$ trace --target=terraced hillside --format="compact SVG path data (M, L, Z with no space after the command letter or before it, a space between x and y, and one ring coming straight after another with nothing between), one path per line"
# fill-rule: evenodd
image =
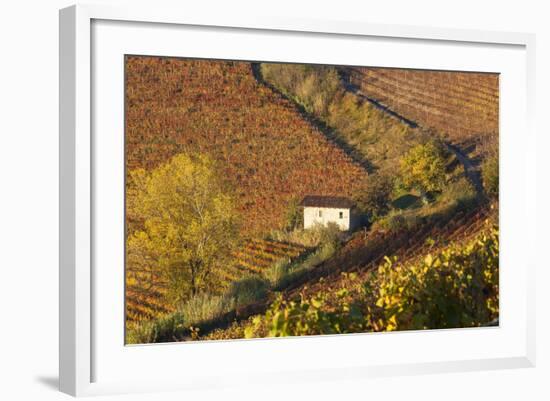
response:
M309 252L308 248L300 245L270 240L252 239L242 244L233 255L233 263L227 265L221 273L223 282L219 285L226 288L233 282L243 278L255 275L264 276L267 270L280 260L292 261L300 257L305 253ZM166 300L166 284L162 279L159 273L153 270L149 271L140 270L131 265L127 270L126 280L127 308L127 321L132 322L153 319L157 317L175 311L175 306Z
M134 269L127 269L126 274L126 322L135 322L153 319L175 310L174 305L166 301L166 285L159 278L152 273L145 272Z
M126 61L126 150L128 171L138 168L152 169L179 152L205 153L218 162L221 174L226 177L236 192L238 208L246 224L242 227L246 235L255 236L283 226L287 206L291 200L311 194L350 196L366 176L366 171L326 138L323 133L303 118L293 104L254 79L250 63L128 56Z
M383 262L385 256L395 256L398 261L409 263L430 253L435 253L451 244L455 246L465 242L485 229L490 221L496 222L497 216L497 209L494 205L492 208L480 208L467 212L460 212L447 221L443 220L436 224L426 224L412 231L403 230L389 235L383 232L371 233L366 240L358 236L348 243L341 253L335 259L337 266L331 261L316 272L311 272L310 277L305 278L306 286L297 283L287 290L289 297L296 296L300 293L313 294L320 291L327 293L342 287L342 283L347 278L340 273L356 273L360 277L365 276Z
M395 256L400 263L411 263L420 258L424 257L429 253L437 253L450 245L457 246L470 240L497 221L498 211L498 205L474 209L468 212L460 212L448 219L443 219L436 224L426 223L414 228L395 232L376 231L365 235L357 232L334 257L297 279L283 290L283 294L286 299L299 299L303 296L307 297L318 293L329 294L336 293L340 288L345 288L350 279L349 273L355 273L355 282L363 280L377 268L384 260L384 256ZM227 328L227 322L221 322L221 328L210 333L204 331L204 339L219 339L242 338L242 329L249 324L248 318L254 315L263 313L273 299L273 297L257 305L252 305L237 312L239 322Z
M297 104L304 111L304 115L318 124L344 148L372 172L383 170L394 172L399 163L399 159L413 146L426 140L428 136L388 112L349 90L342 77L344 67L337 67L317 65L285 64L261 63L257 77Z
M492 146L498 139L499 101L499 74L396 69L386 68L354 67L350 68L346 67L341 70L349 87L361 94L422 127L434 130L444 135L453 143L462 144L478 143L482 146Z
M236 209L234 228L226 233L232 241L222 258L218 240L211 254L190 259L219 260L207 272L210 282L181 294L187 288L170 275L175 265L158 252L168 235L145 247L128 247L126 279L128 342L137 343L204 339L243 338L243 330L253 316L266 314L276 304L322 294L326 298L352 287L350 275L364 282L374 275L393 276L394 271L378 269L388 257L396 257L400 263L415 263L433 252L439 253L473 240L490 228L487 219L498 225L498 197L484 195L486 184L487 161L498 160L498 75L372 68L269 64L132 56L126 57L126 106L127 224L130 234L136 230L152 230L172 224L181 204L174 205L175 214L153 209L153 215L167 215L163 221L144 220L147 212L134 205L153 204L181 192L178 187L163 191L150 202L138 202L143 170L153 171L179 154L205 155L213 162L206 183L221 175L220 190L229 200L222 210ZM363 212L379 207L381 214L364 213L370 222L347 234L327 228L316 234L300 228L298 202L307 195L324 195L354 198L370 189L374 196L378 177L381 199L371 199ZM435 142L447 147L457 157L421 153ZM424 176L410 180L404 167L410 162ZM425 181L442 183L425 200ZM189 243L178 243L164 252L178 255ZM421 167L437 166L439 175L434 178ZM179 219L177 229L188 230L189 218ZM407 197L418 200L409 206L396 201ZM207 200L210 190L197 190ZM193 182L193 177L186 176L181 182ZM219 225L219 218L209 219ZM166 188L163 180L158 187Z
M253 273L263 275L267 269L276 263L282 260L291 261L296 259L308 251L308 248L301 245L275 241L271 240L251 239L240 248L234 255L236 262L236 269L240 272L247 274ZM240 278L237 272L232 272L232 279Z
M388 232L380 230L367 233L357 232L335 256L303 275L299 276L282 290L286 298L298 298L302 295L309 296L320 292L328 294L346 286L347 276L341 273L355 273L362 280L382 263L385 256L394 256L402 263L410 263L417 259L422 258L428 253L436 253L451 244L458 245L467 241L485 229L489 222L497 223L498 205L477 208L468 212L462 211L447 219L442 219L437 222L426 222L414 228ZM302 246L269 240L249 240L234 254L235 262L224 272L226 285L241 278L252 275L262 276L273 264L282 259L295 260L310 250ZM174 307L164 301L164 285L154 273L129 270L127 277L127 315L128 321L148 320L173 311ZM269 305L269 299L257 305L251 305L236 313L242 321L250 316L250 312L259 313ZM221 327L228 322L221 322Z

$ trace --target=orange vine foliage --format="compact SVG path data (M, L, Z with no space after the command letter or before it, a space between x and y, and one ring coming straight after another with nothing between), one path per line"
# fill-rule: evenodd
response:
M441 71L410 70L402 69L359 67L350 69L350 83L356 86L363 94L380 102L406 118L426 128L430 128L447 136L452 141L458 143L488 141L498 141L499 94L499 74Z
M259 235L283 226L286 211L290 200L312 194L350 196L366 177L367 173L311 123L302 118L295 106L267 87L255 80L251 63L134 56L127 56L126 62L126 154L128 171L137 168L152 169L179 152L197 152L207 154L218 162L219 170L234 187L238 208L244 220L243 235Z

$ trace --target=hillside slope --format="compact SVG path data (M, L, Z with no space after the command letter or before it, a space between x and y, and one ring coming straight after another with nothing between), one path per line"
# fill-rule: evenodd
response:
M434 130L455 144L477 144L482 148L494 146L498 139L499 95L499 74L441 71L413 70L385 68L357 67L341 67L341 71L350 89L367 97L389 109L405 119L417 124L422 128Z
M421 130L413 128L406 122L384 109L350 91L340 75L341 67L314 65L261 63L261 79L297 104L314 120L336 139L341 147L345 148L373 172L380 170L394 173L401 157L414 145L423 142L428 138Z
M450 247L459 247L473 240L483 232L489 230L496 224L498 213L498 205L490 207L479 208L466 212L462 212L447 220L442 221L438 224L423 224L411 230L403 230L399 232L382 232L370 233L366 238L362 233L358 233L332 258L311 271L290 285L281 292L284 299L299 302L300 299L307 298L323 293L329 306L338 307L337 294L343 289L353 292L357 284L377 275L377 268L385 262L385 257L396 257L400 265L412 264L422 260L429 254L433 255L442 252ZM201 340L243 338L245 328L250 327L254 316L262 315L276 299L275 293L264 302L244 308L238 311L214 330L205 330ZM188 338L181 338L184 342Z
M455 246L468 241L493 224L497 224L497 205L490 207L480 207L467 212L460 212L446 220L442 220L436 224L430 223L422 225L414 229L391 233L377 232L370 233L366 239L356 235L336 257L320 268L318 272L312 272L305 282L287 290L289 296L297 296L302 293L314 294L320 290L329 293L345 285L347 278L342 272L354 273L363 278L367 276L379 265L383 262L386 256L396 257L400 263L410 263L431 253L436 253L451 244Z
M246 224L242 227L246 235L258 235L280 227L285 223L285 215L290 201L308 194L350 196L367 176L366 171L302 117L294 105L270 89L260 84L254 79L250 63L179 59L154 57L128 56L126 60L126 151L128 171L137 168L152 169L176 154L182 152L198 152L207 154L218 162L219 169L235 189L238 207Z

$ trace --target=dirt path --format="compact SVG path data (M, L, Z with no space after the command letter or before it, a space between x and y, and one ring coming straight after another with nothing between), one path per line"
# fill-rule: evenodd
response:
M474 186L476 191L479 198L484 198L484 192L479 170L475 167L473 163L467 155L457 146L447 142L445 144L448 150L452 152L463 166L465 175L470 181Z
M413 121L391 109L391 108L368 96L360 90L360 88L350 83L344 71L340 70L341 79L342 83L346 90L352 93L362 100L371 104L380 110L388 114L392 117L407 125L412 128L422 127L417 122ZM444 142L448 150L454 154L458 161L462 164L466 178L473 184L479 198L483 198L485 196L479 170L475 166L470 158L457 146L449 142Z
M254 77L259 84L266 86L294 104L304 119L319 129L325 136L328 139L341 149L356 163L365 169L369 173L373 173L373 166L360 155L348 144L337 136L332 129L306 111L298 104L276 88L264 80L261 74L259 63L251 63L252 71ZM353 94L363 101L371 104L378 109L412 128L422 128L418 123L400 114L388 106L369 96L362 92L359 87L351 84L345 70L339 70L341 81L345 89ZM480 199L485 197L479 171L471 160L464 151L457 146L449 142L445 142L447 149L454 154L458 161L462 164L466 178L472 183Z

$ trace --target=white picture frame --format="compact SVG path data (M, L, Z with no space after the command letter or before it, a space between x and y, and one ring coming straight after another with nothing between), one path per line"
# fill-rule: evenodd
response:
M534 35L522 33L492 32L391 25L375 25L364 22L304 20L262 17L242 20L217 16L188 16L184 9L170 10L147 7L115 8L102 5L79 5L60 10L60 368L60 390L74 396L179 389L192 389L245 384L248 379L260 384L275 377L284 381L353 378L422 373L529 367L535 364L534 265L529 249L535 230L534 196L536 189L535 173L534 92ZM502 286L504 306L519 305L508 320L502 318L500 327L477 332L460 330L404 333L366 337L362 335L317 337L304 339L264 340L193 344L185 350L188 358L197 362L196 368L185 372L185 377L170 375L135 379L112 373L102 378L101 366L112 365L113 370L143 361L144 365L180 356L183 349L174 344L124 348L123 339L114 343L129 359L111 360L103 337L97 335L96 326L115 324L102 316L101 305L95 307L94 293L101 290L105 275L94 274L94 269L103 256L95 253L94 242L102 225L96 192L101 184L101 168L99 155L102 151L116 159L119 149L93 137L103 113L93 100L93 78L104 65L93 57L105 47L120 52L118 45L126 40L118 31L134 29L129 37L139 36L139 30L157 26L148 36L153 47L156 40L174 33L167 30L189 27L199 31L217 30L218 38L235 33L243 36L261 33L266 40L276 40L279 34L313 40L317 38L350 40L367 39L437 45L444 51L444 46L455 46L455 50L487 46L511 50L509 57L517 67L513 84L522 95L501 106L501 113L509 111L501 122L506 133L509 125L522 130L523 146L516 146L513 135L500 136L504 147L501 157L502 203L501 218L524 233L520 239L503 229L503 243L510 246L501 256L513 260L515 254L523 253L521 276L510 276L512 286ZM329 361L339 355L338 350L365 345L365 341L401 347L408 341L436 344L442 337L447 341L484 341L497 343L490 351L475 350L461 358L442 355L440 359L421 360L412 355L404 359L372 356L372 360L353 360L353 355L343 356L332 367ZM210 372L198 362L201 355L212 365L214 352L238 359L246 353L264 356L284 353L314 355L322 348L326 350L327 366L315 361L288 371L276 360L273 366L235 367L250 375L240 381L231 376L229 367ZM162 48L143 50L143 54L174 55L166 40ZM242 57L264 60L266 54L243 53ZM509 167L511 157L520 162L513 172ZM513 185L521 181L524 191L514 191ZM254 358L246 356L242 364L253 363ZM504 269L505 278L513 272ZM516 297L507 299L507 292ZM93 41L94 31L99 39ZM205 47L210 43L205 36ZM230 57L220 53L219 58Z

